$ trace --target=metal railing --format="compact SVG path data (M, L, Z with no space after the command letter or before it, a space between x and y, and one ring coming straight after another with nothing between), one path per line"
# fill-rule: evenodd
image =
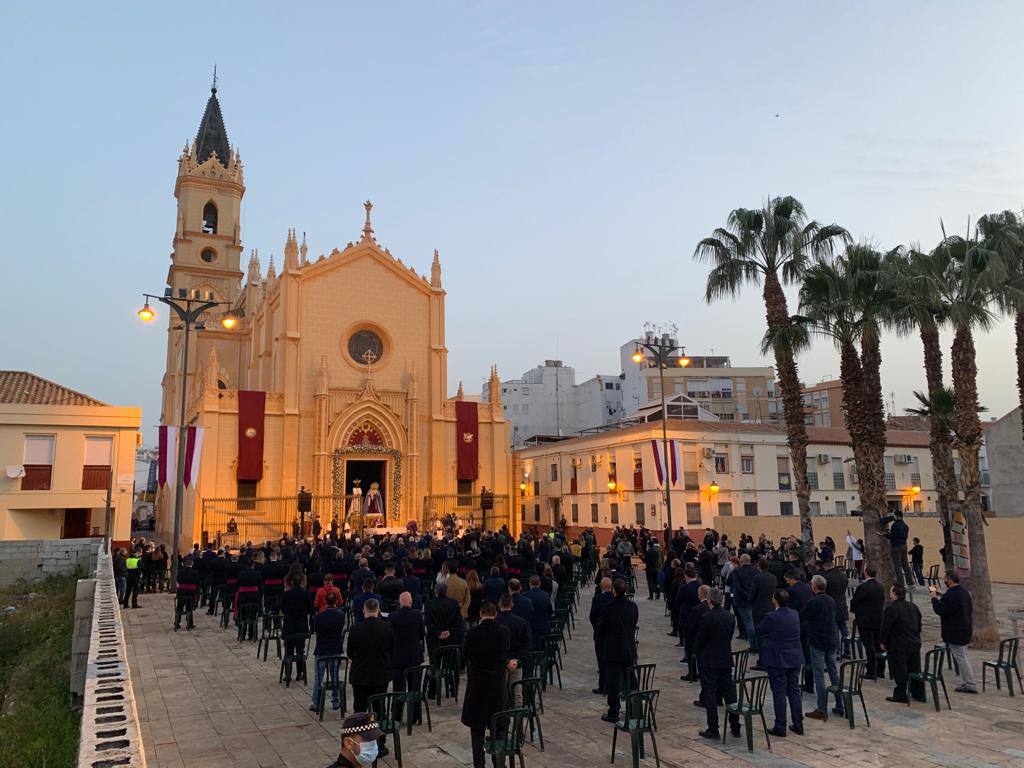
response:
M818 472L808 472L807 475L808 483L810 490L819 490Z
M488 494L484 497L479 494L435 494L424 497L420 524L422 530L431 531L436 527L436 521L441 521L443 525L446 518L452 518L466 525L478 525L489 531L511 522L509 500L507 495Z
M354 496L310 496L310 511L299 512L297 497L284 497L244 497L203 499L202 508L201 545L205 547L209 541L218 546L239 546L251 541L255 543L278 539L284 536L305 537L314 535L315 530L322 536L330 531L335 520L338 529L343 530L347 521L351 528L361 530L364 525L363 516L351 509Z
M921 485L921 473L911 473L911 484L920 487Z
M896 484L895 473L891 473L887 472L884 476L885 486L887 490L896 490Z
M845 476L843 472L833 472L833 485L834 489L839 490L845 490Z

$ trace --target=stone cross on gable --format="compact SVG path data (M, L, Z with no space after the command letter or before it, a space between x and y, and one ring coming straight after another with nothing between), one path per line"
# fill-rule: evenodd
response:
M376 361L377 357L375 353L371 349L367 349L361 356L367 366L367 385L372 381L372 364Z

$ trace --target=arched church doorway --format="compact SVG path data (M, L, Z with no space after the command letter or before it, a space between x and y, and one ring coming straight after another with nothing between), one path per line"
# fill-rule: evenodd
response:
M356 488L359 488L364 496L369 490L373 483L377 483L383 500L387 502L386 491L386 474L387 460L371 460L363 458L351 458L344 461L345 496L352 497Z

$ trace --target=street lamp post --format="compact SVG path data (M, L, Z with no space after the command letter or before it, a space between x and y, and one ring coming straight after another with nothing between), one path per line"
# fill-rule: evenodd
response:
M156 314L149 304L150 299L168 305L182 323L183 333L183 344L179 406L177 460L176 470L171 569L171 587L176 589L184 496L186 436L187 391L190 335L193 327L205 312L219 306L230 306L230 302L215 301L210 293L202 294L198 291L179 289L177 297L169 287L162 296L144 293L145 304L137 313L139 318L148 323L154 321ZM237 324L238 316L229 310L221 319L222 326L230 330Z
M670 492L671 482L669 460L669 446L667 434L667 406L664 373L665 368L672 364L671 359L675 357L675 365L686 368L691 360L685 356L685 349L681 346L668 334L664 332L659 338L649 331L643 340L638 340L632 358L637 365L649 359L658 366L660 387L663 460L663 475L665 483L665 500L667 521L670 538L674 533ZM641 349L647 350L651 356L647 359Z

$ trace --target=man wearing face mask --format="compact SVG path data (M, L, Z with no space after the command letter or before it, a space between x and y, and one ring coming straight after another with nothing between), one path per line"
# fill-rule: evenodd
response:
M328 768L360 768L372 765L378 759L378 739L384 736L371 713L359 712L349 716L343 721L341 730L342 744L339 756Z

